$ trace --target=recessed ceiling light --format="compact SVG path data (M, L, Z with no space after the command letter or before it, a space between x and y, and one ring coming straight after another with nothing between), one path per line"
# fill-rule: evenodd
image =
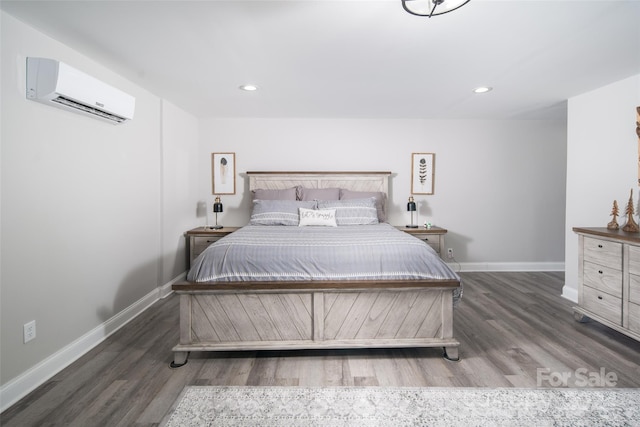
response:
M477 94L484 93L491 91L493 89L490 87L484 86L482 87L478 87L474 89L473 90L474 93L479 93Z
M259 88L255 85L250 84L240 85L239 89L246 91L255 91Z

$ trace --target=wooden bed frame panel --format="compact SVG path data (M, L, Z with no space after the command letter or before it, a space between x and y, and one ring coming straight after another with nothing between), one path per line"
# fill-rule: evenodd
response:
M183 282L174 284L172 288L180 297L180 343L174 347L174 367L185 365L190 351L283 350L304 349L419 347L442 347L446 358L457 361L459 343L453 336L453 291L461 284L454 280L420 280L407 282L389 281L338 281L205 283ZM356 191L380 191L388 194L390 172L246 172L250 180L250 189L284 189L299 185L309 188L344 188Z

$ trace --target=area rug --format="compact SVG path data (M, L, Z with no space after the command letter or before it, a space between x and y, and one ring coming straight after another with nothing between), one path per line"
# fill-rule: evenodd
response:
M306 388L302 387L228 387L194 386L186 387L161 425L166 427L187 426L409 426L615 426L640 426L640 389L577 389L447 388L353 387Z

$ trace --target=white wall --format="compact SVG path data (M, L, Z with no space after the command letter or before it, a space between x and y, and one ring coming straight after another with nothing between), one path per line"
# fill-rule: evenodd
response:
M571 227L605 227L611 220L610 214L614 200L617 200L620 211L618 222L621 227L627 222L624 213L632 188L634 204L637 215L640 188L638 186L638 143L635 131L636 107L640 105L640 74L568 100L569 101L568 120L566 220L565 232L566 236L566 270L563 296L577 302L578 240Z
M196 225L197 186L195 173L198 143L196 119L84 56L1 12L1 118L2 122L1 137L1 303L0 398L3 408L71 362L157 299L160 287L185 270L183 231ZM114 125L24 99L26 56L50 57L60 60L136 97L135 119L123 125ZM23 323L37 321L37 339L25 344L22 337Z
M162 206L162 243L163 265L161 277L161 283L167 283L177 278L183 277L188 267L185 246L184 232L205 222L197 220L198 194L198 164L198 120L164 99L162 105Z
M418 197L421 224L428 220L449 230L445 245L452 248L465 269L562 269L564 260L564 217L566 146L565 122L528 121L364 120L316 119L209 119L201 121L200 184L201 197L212 203L210 152L236 152L238 179L236 196L222 196L225 211L219 218L224 225L243 225L248 221L250 206L247 180L241 175L248 170L378 170L392 171L390 223L407 224L406 202L410 192L411 152L435 152L435 195Z

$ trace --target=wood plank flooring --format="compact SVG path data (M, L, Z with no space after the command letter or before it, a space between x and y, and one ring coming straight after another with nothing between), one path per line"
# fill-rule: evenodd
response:
M539 386L548 387L564 373L571 376L566 386L580 386L579 382L602 370L615 373L618 387L640 387L640 343L595 322L579 323L573 320L572 303L560 297L564 273L461 273L465 295L455 311L455 335L461 343L459 363L442 359L440 349L394 349L260 352L193 353L184 368L169 369L172 358L171 348L178 342L178 298L174 295L160 301L97 347L0 415L0 424L4 426L153 426L159 424L185 385L366 386L512 387L533 388ZM543 369L546 377L538 372Z

